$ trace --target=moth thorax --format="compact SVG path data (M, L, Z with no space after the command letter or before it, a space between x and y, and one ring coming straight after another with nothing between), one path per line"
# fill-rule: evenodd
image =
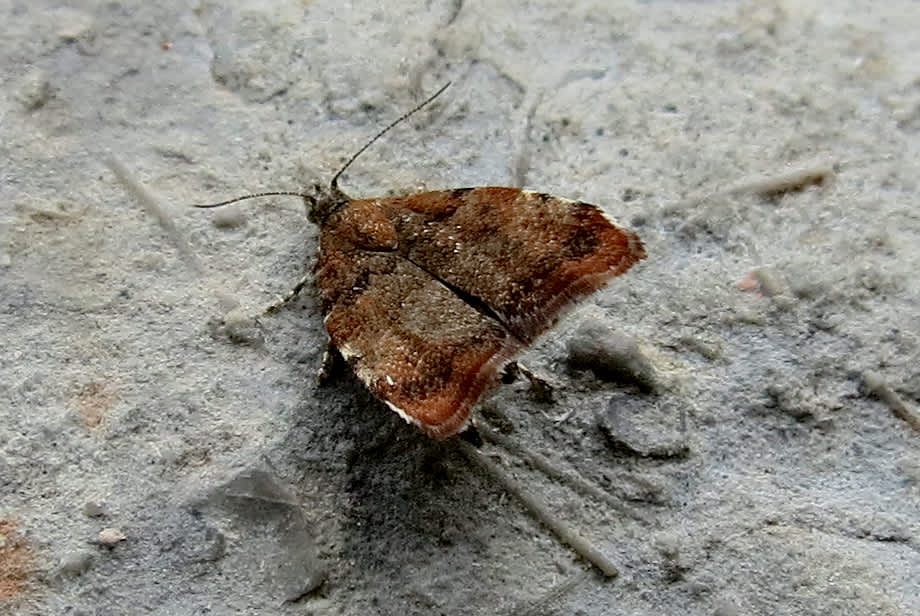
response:
M322 188L318 188L312 201L306 201L308 210L308 219L314 223L320 225L335 211L343 207L349 203L351 199L337 187L334 186L327 189Z

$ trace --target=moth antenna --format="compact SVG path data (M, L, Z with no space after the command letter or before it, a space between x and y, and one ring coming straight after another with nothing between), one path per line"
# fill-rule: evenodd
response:
M439 90L415 107L398 118L379 132L354 154L350 158L339 170L333 177L330 183L333 192L338 191L337 182L344 171L364 152L374 143L385 134L393 128L423 108L430 103L447 89L451 84L450 80L439 89Z
M355 153L348 160L333 177L330 183L333 193L339 193L337 183L340 176L360 155L385 134L397 125L404 121L430 103L447 89L451 84L450 80L438 90L421 103L402 115L380 131ZM317 202L315 196L295 191L269 191L244 195L215 203L207 204L193 204L192 207L204 209L220 207L245 200L271 196L296 196L304 199L315 206Z
M315 198L311 195L293 191L270 191L244 195L220 202L209 204L193 204L192 207L205 209L219 207L245 200L271 196L297 196L303 198L311 203L315 204Z

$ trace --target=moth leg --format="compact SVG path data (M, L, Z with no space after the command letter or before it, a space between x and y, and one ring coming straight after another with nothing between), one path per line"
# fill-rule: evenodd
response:
M337 376L341 375L344 368L347 364L338 349L329 341L323 356L322 365L317 376L319 385L325 385L333 381Z
M518 364L518 371L529 381L529 394L536 401L548 403L552 401L555 387L546 379L531 370L522 364Z
M308 273L298 281L289 293L288 293L279 300L266 307L262 314L274 314L278 312L298 297L301 292L313 278L313 273Z
M541 402L551 402L555 388L547 379L539 375L524 365L516 361L511 361L505 366L501 375L501 381L504 383L511 383L523 376L529 383L529 395L535 400Z
M500 381L505 384L509 384L519 379L520 375L519 364L515 361L509 361L502 369L500 376Z

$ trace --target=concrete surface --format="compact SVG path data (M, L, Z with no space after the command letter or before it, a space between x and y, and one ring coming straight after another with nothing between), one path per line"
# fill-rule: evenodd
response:
M920 10L915 2L385 2L33 2L0 0L0 394L0 611L7 614L765 614L920 614L920 434L910 423L920 399L920 207ZM250 202L226 212L192 210L187 205L259 190L302 189L323 182L373 133L449 79L454 83L441 99L374 145L344 176L341 187L356 197L476 185L520 185L597 204L644 237L650 257L578 309L523 359L558 385L553 403L532 401L523 384L506 385L484 402L482 415L517 444L601 489L623 506L583 495L488 442L482 450L617 563L622 575L604 580L447 443L435 443L402 422L348 377L322 388L315 382L326 340L315 295L273 317L249 318L289 288L313 261L318 236L296 199ZM569 341L586 321L603 324L655 374L652 387L568 366ZM110 155L157 197L147 206L103 163ZM784 187L774 182L804 169L808 179Z

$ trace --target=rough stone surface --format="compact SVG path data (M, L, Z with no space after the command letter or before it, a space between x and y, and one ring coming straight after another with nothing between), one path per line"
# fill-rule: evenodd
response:
M360 2L304 1L188 2L0 0L0 513L1 613L8 614L489 615L540 605L530 613L639 614L903 615L920 613L920 494L917 433L860 383L870 372L914 410L920 401L920 217L920 45L920 14L914 0L813 2L483 2ZM252 319L313 267L318 237L297 199L247 203L244 224L185 206L249 192L322 185L371 135L448 80L454 81L437 105L392 131L357 160L340 183L356 199L471 186L518 186L595 204L641 236L649 256L539 342L520 362L558 382L551 405L530 401L524 384L499 387L488 401L507 424L506 436L627 502L632 517L510 461L509 469L566 521L616 559L623 576L604 583L483 476L475 474L449 443L433 443L376 402L353 377L317 385L326 340L319 302L311 292L280 314ZM586 313L635 341L666 386L652 393L568 370L566 341ZM623 455L597 423L611 401L646 434L656 434L656 405L668 430L686 413L688 454L674 457ZM288 502L219 494L235 476L266 467ZM834 180L771 193L763 179L831 168ZM140 202L101 161L116 157L153 194L158 210ZM59 575L62 556L82 549L94 555L83 575ZM110 550L91 543L106 525L129 537ZM83 515L87 502L104 503L103 518Z

